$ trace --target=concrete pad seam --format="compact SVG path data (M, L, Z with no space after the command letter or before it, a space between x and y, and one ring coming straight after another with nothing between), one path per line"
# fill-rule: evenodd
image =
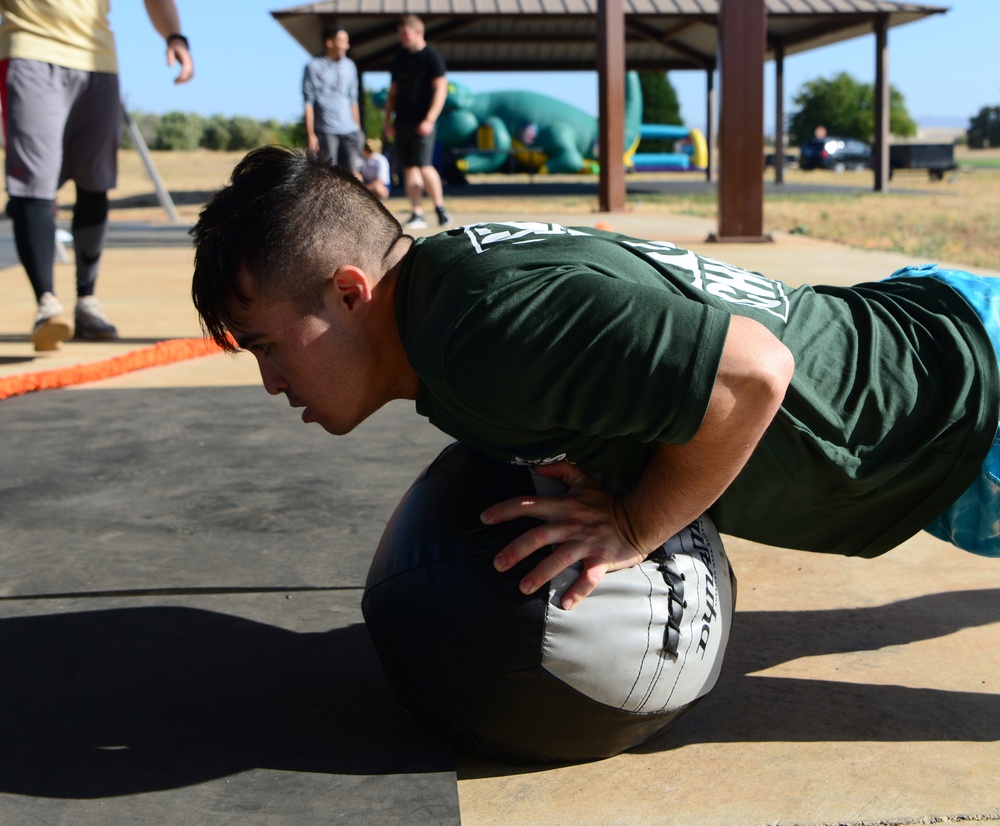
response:
M110 599L127 598L187 596L244 595L280 593L309 593L355 591L363 591L364 585L349 585L345 586L292 586L288 587L270 586L258 586L238 587L234 586L122 589L82 592L71 592L36 594L23 594L0 596L0 603L18 601Z

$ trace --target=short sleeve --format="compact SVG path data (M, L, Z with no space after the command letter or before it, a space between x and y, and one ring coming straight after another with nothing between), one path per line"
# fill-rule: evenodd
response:
M431 51L432 59L429 63L429 79L435 79L446 75L446 64L442 55L435 49Z
M598 272L564 269L542 278L536 277L502 291L464 318L448 346L446 378L453 391L485 409L535 430L562 428L606 439L629 436L646 443L654 441L683 443L695 436L708 407L728 329L730 314L670 291L623 281Z
M310 64L307 64L303 72L302 91L304 102L306 104L314 104L316 101L316 95L315 84Z

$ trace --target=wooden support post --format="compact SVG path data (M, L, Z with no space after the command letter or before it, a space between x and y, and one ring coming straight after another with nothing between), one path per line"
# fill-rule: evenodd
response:
M772 240L763 232L764 95L764 71L766 35L766 14L764 0L722 0L719 15L719 32L721 63L720 159L718 194L719 219L718 232L712 239L719 241L761 241Z
M717 132L715 120L716 110L715 69L714 67L707 70L706 75L706 138L708 154L708 159L706 173L706 180L711 183L715 181L717 176L717 159L716 155L717 141Z
M783 101L784 97L784 78L783 74L785 50L783 44L778 44L775 50L775 110L774 155L775 185L784 184L785 154L784 111Z
M874 190L881 192L888 191L890 170L889 159L889 139L890 101L888 71L888 15L880 15L875 21L876 51L876 65L874 93L874 126L875 132L872 162L874 173Z
M597 39L599 90L599 209L605 212L622 212L626 206L626 190L624 160L624 121L625 53L624 12L622 0L598 0Z

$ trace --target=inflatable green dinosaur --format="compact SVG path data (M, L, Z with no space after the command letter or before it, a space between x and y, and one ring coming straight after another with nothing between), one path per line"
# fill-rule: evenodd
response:
M597 172L598 120L570 104L542 94L524 91L487 92L474 94L460 84L449 81L447 102L437 122L437 141L459 158L458 165L462 171L473 173L493 172L501 168L513 153L521 165L541 172L560 173ZM638 74L628 71L625 86L625 141L627 162L639 142L642 119L642 97ZM382 104L385 96L381 93L375 97L376 106Z

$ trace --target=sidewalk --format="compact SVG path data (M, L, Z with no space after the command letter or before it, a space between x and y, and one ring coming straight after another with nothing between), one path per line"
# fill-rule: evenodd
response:
M893 824L1000 821L1000 562L976 558L922 535L875 561L782 551L730 538L726 549L739 578L739 612L720 684L694 712L638 751L593 764L545 769L509 768L458 754L414 728L395 704L366 637L359 606L367 566L385 521L413 477L448 440L401 403L390 405L351 435L335 439L300 423L283 401L264 394L251 358L218 354L154 367L107 380L0 400L3 475L0 604L0 825L37 821L70 823L311 824L698 824ZM98 294L124 338L114 344L69 342L59 352L35 354L27 340L34 304L19 266L0 269L0 378L105 360L164 341L201 335L189 295L192 252L173 236L123 232L106 252ZM912 260L781 234L773 244L706 244L713 223L701 219L628 214L543 217L572 225L610 224L616 231L663 240L787 281L847 284L882 278ZM71 297L72 267L59 265L57 288ZM491 217L462 213L463 224Z

